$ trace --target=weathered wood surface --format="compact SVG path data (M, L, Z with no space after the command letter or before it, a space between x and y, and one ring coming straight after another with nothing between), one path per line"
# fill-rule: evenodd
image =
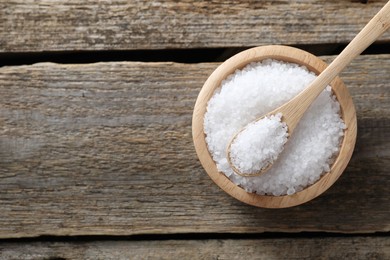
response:
M340 1L270 1L243 0L203 1L154 1L144 0L138 1L116 0L106 1L88 0L84 1L76 0L63 1L51 0L0 0L0 52L26 52L80 50L108 50L141 49L252 46L268 44L298 44L339 43L350 41L353 37L385 3L386 0L364 2L356 0ZM390 41L390 33L383 35L382 40Z
M301 238L293 239L289 238L273 239L215 240L180 240L146 241L128 241L64 242L50 242L12 243L0 244L0 260L16 259L97 259L262 259L266 260L299 259L352 259L356 260L379 259L390 259L390 239L383 237L347 237L345 238Z
M343 78L350 89L357 108L359 130L356 149L347 170L331 189L318 198L304 205L288 209L268 210L248 206L228 196L211 181L198 162L192 143L191 132L192 109L201 86L217 64L136 63L132 62L79 65L60 65L45 63L28 66L6 67L0 69L0 238L46 235L121 235L165 233L229 232L241 233L282 231L286 232L317 231L354 233L390 231L389 175L390 159L390 79L390 55L360 56L343 74Z

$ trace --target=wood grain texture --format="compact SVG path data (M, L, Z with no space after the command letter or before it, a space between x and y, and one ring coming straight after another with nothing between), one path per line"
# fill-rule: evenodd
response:
M349 88L357 108L358 124L358 139L354 155L346 171L334 186L318 198L304 205L288 209L270 210L248 206L227 195L215 185L204 171L197 159L191 137L191 117L196 98L203 83L218 64L135 63L131 62L78 65L59 65L48 63L25 66L0 68L0 238L46 235L119 235L200 232L223 232L242 233L282 231L286 232L317 231L353 233L390 231L389 175L390 157L390 85L390 55L361 56L341 75Z
M13 259L94 259L219 259L262 259L266 260L299 259L353 259L357 260L376 259L390 259L390 239L383 237L359 237L347 238L305 238L291 239L287 238L277 239L211 240L183 240L143 241L108 241L86 242L36 242L15 244L11 243L0 244L0 259L4 260Z
M336 1L310 1L306 0L296 1L260 1L252 0L194 1L190 0L180 1L171 0L167 1L88 0L84 1L76 0L63 1L49 0L0 0L0 52L30 52L53 51L88 50L158 49L176 48L254 46L270 44L297 44L342 43L350 41L353 37L387 1L370 1L366 4L354 0ZM390 41L390 33L383 35L382 41Z

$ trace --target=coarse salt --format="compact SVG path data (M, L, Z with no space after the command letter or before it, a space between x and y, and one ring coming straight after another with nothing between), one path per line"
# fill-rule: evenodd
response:
M335 157L338 153L340 144L344 133L345 125L340 116L340 105L332 94L330 86L325 89L306 112L286 144L283 151L270 169L264 175L253 177L244 177L236 174L230 166L227 158L226 149L233 136L242 128L261 116L275 109L285 103L304 89L315 78L315 74L307 70L304 66L269 59L261 62L252 63L234 73L221 83L221 87L216 91L207 104L207 111L204 117L204 129L206 136L206 143L219 171L226 175L230 180L247 191L265 195L290 195L302 190L316 182L324 173L329 171ZM246 156L251 157L253 151L248 150ZM255 166L245 166L253 170ZM253 137L252 143L258 137Z
M246 175L257 174L275 161L283 150L288 138L288 129L286 123L281 120L283 114L279 113L278 114L265 117L247 125L244 130L237 135L230 145L230 154L231 164L236 168L235 171Z

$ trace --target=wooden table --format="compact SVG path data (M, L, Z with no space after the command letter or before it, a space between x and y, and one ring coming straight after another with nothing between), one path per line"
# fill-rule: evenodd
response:
M341 76L350 90L357 109L358 137L353 157L346 171L330 190L311 202L292 208L276 210L256 208L244 204L227 195L212 182L199 163L192 144L191 129L192 108L204 81L220 62L240 50L253 46L279 44L298 46L330 61L342 48L387 1L241 1L194 1L68 0L0 0L0 91L0 259L132 259L153 258L180 259L328 259L390 259L390 203L389 199L390 173L390 33L386 33L376 45L350 65Z

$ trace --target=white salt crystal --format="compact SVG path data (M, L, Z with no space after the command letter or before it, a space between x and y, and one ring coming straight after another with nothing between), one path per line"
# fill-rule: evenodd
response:
M227 78L209 101L204 119L204 129L208 148L220 172L224 173L233 182L250 192L277 196L296 193L317 181L323 174L329 170L334 158L338 153L343 136L345 125L340 116L340 106L336 99L331 92L331 88L327 87L319 96L304 115L286 144L283 151L273 165L271 169L261 176L251 177L243 177L236 174L229 165L226 155L226 148L231 139L240 129L259 117L277 108L295 96L314 80L315 76L304 67L294 64L271 60L266 60L261 62L250 64Z
M284 145L287 141L288 135L286 123L281 121L282 114L280 112L279 114L273 115L251 123L240 133L239 133L230 146L230 155L232 164L242 173L247 174L252 174L260 172L264 168L273 163L284 149Z

